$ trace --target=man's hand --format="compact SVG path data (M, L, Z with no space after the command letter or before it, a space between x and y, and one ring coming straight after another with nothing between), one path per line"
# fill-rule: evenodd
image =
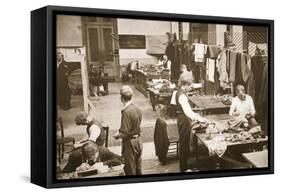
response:
M233 113L233 116L239 116L240 114L240 113L236 111L236 112Z

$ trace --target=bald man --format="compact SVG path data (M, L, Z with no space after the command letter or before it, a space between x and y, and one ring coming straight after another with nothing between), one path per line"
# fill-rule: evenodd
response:
M139 108L132 103L133 90L128 86L123 86L120 91L121 99L123 106L121 113L122 113L121 122L121 126L118 133L113 136L116 139L122 139L122 156L124 157L125 163L124 170L126 175L142 175L142 161L141 157L142 153L142 142L140 138L141 129L140 127L142 118L142 114Z
M256 112L254 104L252 97L246 94L245 89L243 85L237 85L236 90L236 94L237 96L233 98L232 103L230 107L229 115L242 121L248 121L249 124L251 128L251 126L255 126L258 124L256 120L255 119L255 114Z

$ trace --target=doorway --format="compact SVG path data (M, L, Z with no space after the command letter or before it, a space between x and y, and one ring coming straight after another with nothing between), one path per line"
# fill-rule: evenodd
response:
M120 77L119 72L119 63L117 29L116 19L112 18L102 17L86 17L86 36L87 44L86 42L87 48L87 57L89 68L88 68L90 73L96 69L103 69L103 72L106 77L115 81L119 80Z

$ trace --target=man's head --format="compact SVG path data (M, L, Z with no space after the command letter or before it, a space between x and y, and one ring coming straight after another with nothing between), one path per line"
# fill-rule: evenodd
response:
M246 99L246 95L244 86L242 85L237 85L236 88L236 94L240 100L244 101Z
M125 85L120 89L121 101L123 104L124 104L128 102L132 99L133 91L134 90L130 89L132 88L126 85Z
M57 61L58 63L64 60L64 56L61 52L57 52Z
M164 53L163 58L163 60L168 60L167 54L166 56Z
M87 143L83 145L82 149L82 153L83 157L86 161L88 161L89 164L92 165L96 162L99 154L99 150L97 145L93 142L87 142Z
M89 122L89 115L85 112L80 112L76 115L75 120L76 125L87 125Z
M189 92L192 91L193 87L193 83L192 85L193 81L192 78L191 78L188 76L183 76L181 79L181 89L185 91L185 92Z
M187 71L187 68L185 64L181 64L180 69L180 71L181 73Z

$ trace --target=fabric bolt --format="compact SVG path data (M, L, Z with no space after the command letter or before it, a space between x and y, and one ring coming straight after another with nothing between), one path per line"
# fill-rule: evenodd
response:
M237 52L230 51L229 56L229 81L233 83L235 82L235 74L236 66Z
M215 76L214 78L215 74L215 61L216 63L215 59L212 59L208 58L207 60L206 67L207 79L212 82L214 83L215 81Z

